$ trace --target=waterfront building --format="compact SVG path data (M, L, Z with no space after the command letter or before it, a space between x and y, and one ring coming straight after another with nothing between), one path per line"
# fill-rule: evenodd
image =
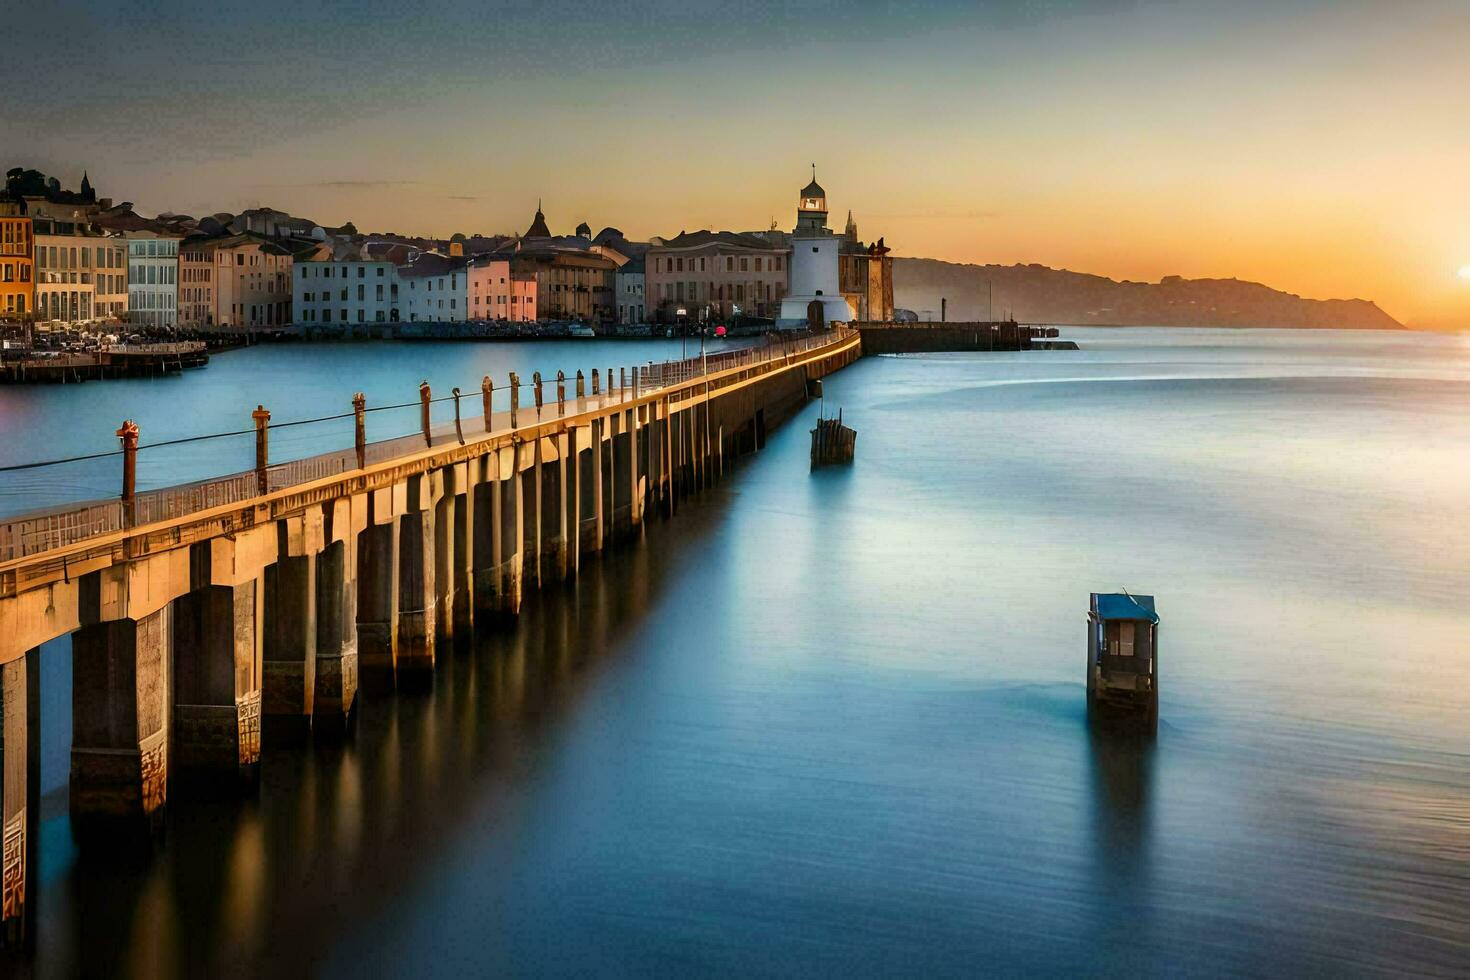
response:
M741 316L774 317L788 289L789 252L784 246L752 234L702 231L683 233L669 239L654 238L645 258L645 287L647 311L660 324L680 320L703 321Z
M446 323L463 322L469 319L469 278L466 261L462 255L445 255L429 252L419 254L411 263L397 269L406 302L408 322Z
M853 320L890 322L894 315L891 251L881 238L873 245L865 245L859 238L856 222L849 211L846 227L839 246L839 289L850 310Z
M177 325L178 254L182 235L162 230L137 228L124 232L128 245L128 319L133 324L158 329L171 329Z
M616 262L589 250L554 245L536 246L521 242L509 258L512 274L535 283L536 316L540 320L609 322L615 317L614 301Z
M621 324L645 323L646 258L641 256L626 261L616 270L615 277L617 312L617 322Z
M34 240L32 222L23 200L0 199L0 318L18 319L34 312Z
M127 242L119 237L105 235L90 223L48 218L33 219L35 251L34 260L36 320L64 326L73 326L120 318L126 315L128 304Z
M537 320L536 281L534 274L512 273L510 258L505 255L485 255L473 259L466 270L468 287L469 318L473 320L495 320L521 322Z
M799 194L796 226L791 236L790 293L781 303L777 327L794 328L852 321L856 316L842 296L839 274L839 256L842 239L827 228L828 207L825 191L816 180L814 171L812 180Z
M504 294L497 291L490 294L498 298L503 294L509 301L508 315L501 318L519 321L538 320L611 322L615 317L614 275L619 262L599 253L587 235L561 236L552 235L538 200L537 210L525 234L503 244L483 258L506 261L509 265L508 285L520 285ZM487 268L485 275L499 279L499 272L490 273ZM578 231L591 231L583 224ZM497 304L496 309L507 309Z
M210 250L214 258L214 275L212 285L215 299L213 313L214 322L219 329L237 331L265 327L284 326L292 321L292 252L282 244L263 240L253 235L239 235L214 242Z
M397 268L391 262L322 258L294 262L292 273L294 322L308 325L396 323L400 321L401 291Z
M181 242L179 257L178 320L179 326L194 330L208 330L214 328L214 258L211 248L214 239L202 237L190 237Z
M268 241L257 235L240 234L221 238L190 238L181 245L179 299L181 325L200 330L236 331L285 325L291 322L293 256L286 242Z

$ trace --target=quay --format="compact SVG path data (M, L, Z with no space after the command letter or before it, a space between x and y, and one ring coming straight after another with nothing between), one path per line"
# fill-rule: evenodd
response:
M53 357L27 356L12 360L0 360L0 383L65 383L120 378L154 377L178 373L186 369L205 366L209 359L206 343L199 341L119 345L96 351L77 353L63 353Z
M1014 321L966 322L921 322L858 322L851 325L862 333L865 354L931 353L940 352L975 351L993 352L1041 349L1077 349L1073 342L1055 340L1059 331L1053 326L1022 324Z

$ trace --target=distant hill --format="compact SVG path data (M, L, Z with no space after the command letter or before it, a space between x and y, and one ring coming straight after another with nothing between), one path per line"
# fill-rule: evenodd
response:
M1156 284L1116 280L1032 264L1008 266L955 264L932 259L898 258L894 264L895 305L921 313L930 310L938 317L941 297L948 298L948 318L953 321L987 318L987 283L993 283L995 318L1010 310L1020 322L1072 324L1367 329L1406 329L1369 300L1310 300L1251 282L1234 279L1184 279L1173 275Z

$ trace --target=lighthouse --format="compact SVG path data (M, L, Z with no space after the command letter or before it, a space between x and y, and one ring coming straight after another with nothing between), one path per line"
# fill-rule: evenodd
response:
M814 164L812 180L799 194L796 225L791 237L790 290L783 300L777 324L778 328L796 329L852 320L851 310L839 290L839 249L842 239L830 231L827 225L828 211L825 190L817 183Z

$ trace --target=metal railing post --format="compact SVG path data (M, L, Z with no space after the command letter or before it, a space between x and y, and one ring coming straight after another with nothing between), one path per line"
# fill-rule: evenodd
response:
M513 429L518 427L519 389L520 387L518 376L515 372L510 372L510 402L511 424Z
M139 435L139 426L130 419L124 421L116 434L121 441L123 456L123 475L121 499L123 506L125 526L133 526L135 522L136 457Z
M352 402L355 420L355 444L357 463L359 469L365 468L365 395L361 392L356 392L353 397Z
M583 371L579 369L576 375L576 396L579 402L586 397L586 379Z
M483 404L484 426L487 433L491 431L492 423L492 406L493 384L490 378L487 374L482 380L482 398Z
M421 425L424 438L427 446L432 446L431 425L431 389L429 384L426 380L421 382L419 389L421 408Z
M540 420L542 412L544 395L543 382L540 371L533 372L533 392L538 421Z
M600 379L599 370L594 368L592 372L591 381L591 392L594 397L600 395Z
M451 389L454 401L455 421L455 429L457 438L460 445L465 444L461 423L461 406L460 402L461 392L457 386Z
M268 425L271 413L258 404L257 409L251 414L256 426L256 461L255 465L258 493L264 496L268 491Z
M566 394L565 375L564 371L559 370L557 376L557 390L558 416L565 416L565 396Z

